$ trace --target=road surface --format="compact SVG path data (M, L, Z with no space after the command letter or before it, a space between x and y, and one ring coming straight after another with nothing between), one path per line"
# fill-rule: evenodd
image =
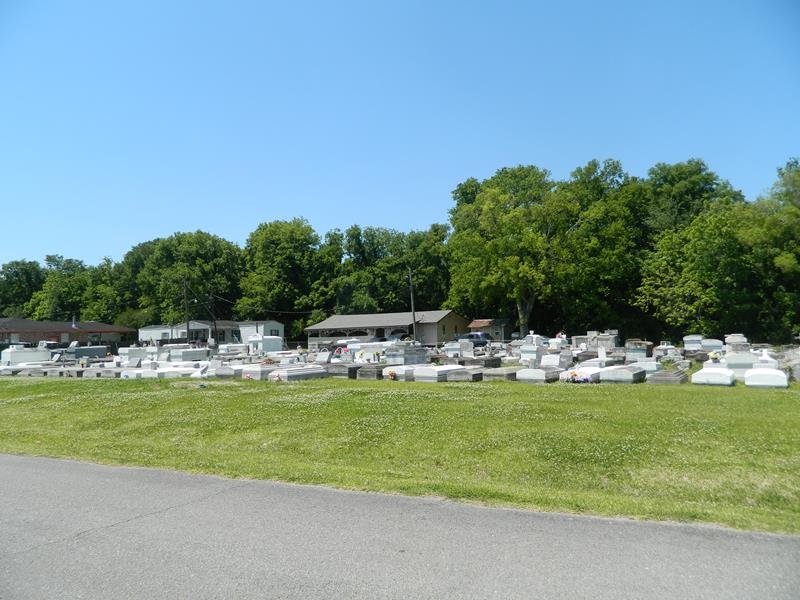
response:
M172 599L271 598L292 599L465 598L652 599L800 598L800 537L738 532L716 527L653 523L479 507L436 499L341 491L320 487L202 476L152 469L109 467L70 461L0 455L0 597L4 600L77 598L100 599Z

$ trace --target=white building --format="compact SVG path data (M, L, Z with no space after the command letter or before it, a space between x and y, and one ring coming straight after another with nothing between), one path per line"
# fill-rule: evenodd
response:
M192 320L189 327L190 335L190 341L206 342L212 337L218 344L231 343L245 343L250 334L258 333L262 335L275 335L283 337L284 333L284 325L276 321L255 321L239 322L227 320L208 321L202 320ZM169 340L186 339L187 335L186 322L170 325L153 325L140 328L138 338L140 343L154 343L165 342Z
M252 321L238 322L242 342L246 343L249 337L256 334L267 336L277 336L285 339L284 330L284 324L273 320L266 320L264 321Z

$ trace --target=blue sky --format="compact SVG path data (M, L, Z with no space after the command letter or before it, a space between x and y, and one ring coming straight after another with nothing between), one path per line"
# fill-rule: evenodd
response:
M325 2L0 0L0 262L57 253L95 263L106 255L118 261L133 244L179 231L202 229L242 244L259 222L303 216L321 233L355 223L411 230L446 221L452 188L467 177L485 178L504 165L536 164L561 177L592 158L618 158L633 175L643 175L653 163L698 157L752 199L769 189L777 167L800 152L800 3L793 0L661 2Z

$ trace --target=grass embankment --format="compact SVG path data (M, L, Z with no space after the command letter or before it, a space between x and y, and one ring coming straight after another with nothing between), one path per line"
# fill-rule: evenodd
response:
M296 384L274 384L244 381L211 383L204 389L186 381L0 379L0 452L64 457L107 463L161 467L229 476L324 484L353 489L444 496L506 506L656 519L714 522L740 528L800 533L800 386L785 390L722 389L693 386L531 386L513 383L455 384L325 381Z

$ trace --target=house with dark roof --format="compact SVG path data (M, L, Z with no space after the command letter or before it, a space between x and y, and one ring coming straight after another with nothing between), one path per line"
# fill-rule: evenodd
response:
M354 338L364 341L374 338L412 335L416 324L416 339L424 345L438 345L451 340L457 335L466 333L469 320L451 310L435 310L431 311L417 311L414 318L411 312L344 315L334 315L305 329L308 335L309 349L327 346L342 338Z
M76 321L40 321L18 318L0 318L0 344L23 343L36 344L40 341L49 341L65 344L76 341L82 344L117 344L131 340L135 335L136 331L130 328L93 321L84 322Z

